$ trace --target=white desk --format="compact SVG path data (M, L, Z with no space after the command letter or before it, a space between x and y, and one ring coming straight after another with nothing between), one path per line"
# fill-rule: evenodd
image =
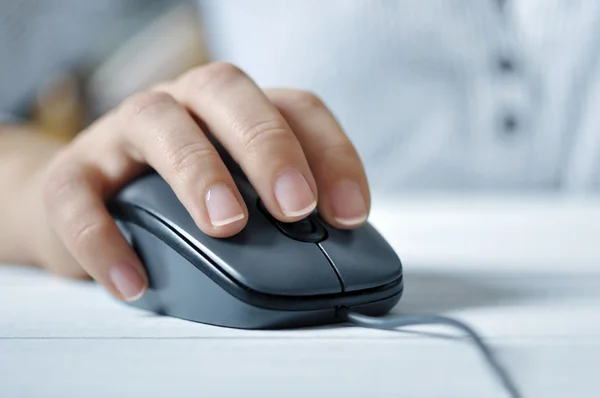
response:
M425 336L424 331L455 335L451 330L429 327L411 328L409 333L386 332L347 327L329 327L306 330L262 332L225 329L156 316L119 304L94 284L60 280L36 270L0 266L0 397L182 397L186 396L277 397L505 397L475 349L461 340ZM407 198L395 201L376 200L372 221L394 245L405 264L406 292L394 313L434 312L459 317L477 328L494 345L527 397L600 397L600 202L528 199L500 200L491 198L453 199Z

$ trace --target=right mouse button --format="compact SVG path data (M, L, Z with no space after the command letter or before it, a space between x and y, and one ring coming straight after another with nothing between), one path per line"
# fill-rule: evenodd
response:
M402 276L402 267L401 262L396 253L381 235L368 223L353 230L342 230L327 226L327 239L318 243L327 254L342 279L345 291L354 291L378 287L394 282Z

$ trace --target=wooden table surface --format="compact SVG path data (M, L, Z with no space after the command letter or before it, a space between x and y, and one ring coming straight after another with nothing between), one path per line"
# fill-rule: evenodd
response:
M411 327L400 332L369 330L345 325L285 331L246 331L214 327L146 313L118 303L94 283L62 280L35 269L0 265L0 397L342 397L505 397L474 347L455 332L442 327ZM526 397L600 397L600 201L561 198L445 197L376 197L371 220L397 250L405 267L405 295L393 312L399 314L432 313L450 315L465 321L482 333L515 378Z

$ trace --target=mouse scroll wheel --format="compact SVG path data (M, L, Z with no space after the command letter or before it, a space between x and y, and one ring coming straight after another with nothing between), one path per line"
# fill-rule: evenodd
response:
M310 220L305 218L297 222L284 224L288 231L292 233L299 234L311 234L315 232L317 228L315 224Z
M296 222L288 223L281 222L272 216L265 207L260 198L258 201L258 207L263 214L285 235L292 239L304 242L311 242L316 243L325 239L327 234L325 228L315 219L316 217L312 214L303 219Z

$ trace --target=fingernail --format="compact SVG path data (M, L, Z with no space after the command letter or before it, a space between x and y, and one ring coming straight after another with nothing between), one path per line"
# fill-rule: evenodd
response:
M206 204L211 224L216 227L227 225L244 218L243 210L231 189L225 183L219 183L214 185L207 191L206 198Z
M350 181L343 181L334 186L331 197L334 214L334 219L339 223L346 226L351 226L363 223L367 217L367 207L359 186L356 182Z
M146 283L136 268L127 263L121 263L112 267L109 271L109 276L115 288L119 291L126 301L131 302L138 300L144 293L146 289Z
M316 206L316 199L308 183L302 174L297 169L288 169L280 174L277 178L274 187L275 196L282 212L289 217L294 217L310 213Z

